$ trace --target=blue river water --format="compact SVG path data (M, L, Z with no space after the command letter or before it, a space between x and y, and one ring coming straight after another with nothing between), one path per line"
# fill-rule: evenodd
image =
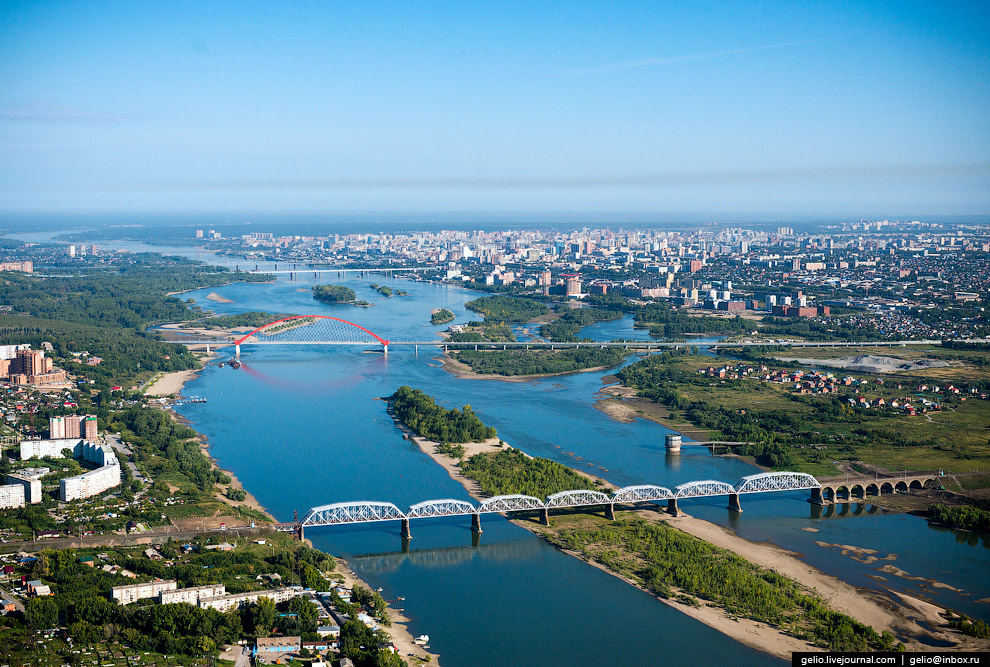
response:
M454 378L441 368L433 348L393 347L388 357L347 346L244 346L241 369L208 367L183 393L207 397L208 403L182 405L182 414L209 439L211 451L222 467L232 470L265 507L285 521L315 505L348 500L383 500L405 507L427 498L468 498L463 488L398 432L380 400L403 384L422 389L447 406L469 405L511 445L600 475L616 484L653 483L669 486L692 480L719 479L732 483L757 469L739 459L712 456L703 448L687 448L679 455L667 455L662 444L668 429L649 421L616 422L595 408L596 395L612 370L574 374L521 383ZM687 659L743 665L768 663L767 656L741 645L601 571L560 552L506 520L486 514L479 544L473 545L469 520L457 519L414 522L408 552L402 551L397 524L307 530L316 547L346 557L357 572L390 599L400 594L414 634L428 633L444 665L633 665ZM858 585L909 592L976 616L986 617L986 605L975 601L990 596L986 573L990 555L987 542L957 533L930 529L923 519L852 506L844 516L816 517L805 493L744 495L742 515L727 512L724 498L683 502L686 512L731 528L749 539L770 541L801 554L809 563ZM439 328L429 324L430 308L446 307L462 322L478 317L463 306L478 293L443 285L397 280L378 275L340 277L324 273L320 281L347 284L372 308L321 304L311 298L312 275L268 284L237 284L183 294L217 313L258 311L327 315L355 321L390 340L432 340ZM582 334L597 339L645 337L628 318L587 327ZM866 564L840 554L833 544L873 549L897 559ZM369 281L407 290L411 296L384 298L368 287ZM878 569L893 564L911 579ZM211 290L233 302L206 301Z

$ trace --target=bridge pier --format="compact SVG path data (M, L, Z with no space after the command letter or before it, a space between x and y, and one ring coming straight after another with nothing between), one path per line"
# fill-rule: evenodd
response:
M481 527L480 514L476 513L472 515L472 531L477 534L484 532Z
M739 494L734 493L729 495L728 510L738 513L743 513L739 501Z
M540 511L540 523L545 526L550 526L549 511L547 508L542 508Z
M300 542L301 542L305 539L304 536L304 527L302 523L298 524L297 532L297 536Z
M675 517L678 516L678 506L676 498L669 498L667 508L668 513Z
M240 344L236 344L235 347L235 357L239 358L241 352L240 348Z
M811 496L809 502L816 505L825 505L824 501L821 487L811 488Z
M401 518L401 536L403 540L411 540L410 522L408 518Z
M611 503L605 506L605 518L611 521L615 521L615 517L614 504Z
M383 355L386 356L388 355L388 344L386 343L384 344L383 345Z

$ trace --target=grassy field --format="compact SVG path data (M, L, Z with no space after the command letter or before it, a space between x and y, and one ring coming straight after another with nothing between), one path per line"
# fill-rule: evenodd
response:
M773 352L774 356L789 358L801 358L826 360L867 355L890 357L907 361L915 361L923 359L934 359L950 363L948 367L896 372L883 374L887 377L904 379L914 377L930 380L969 381L977 381L990 379L990 351L982 350L957 350L934 345L913 345L901 347L870 346L834 348L787 348L781 352ZM835 368L837 373L843 369Z

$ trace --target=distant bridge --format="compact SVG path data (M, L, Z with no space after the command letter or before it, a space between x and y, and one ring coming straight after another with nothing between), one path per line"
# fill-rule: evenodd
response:
M668 511L676 516L678 512L678 500L691 498L729 496L728 510L742 512L739 500L741 494L811 489L814 496L821 497L821 485L813 475L795 472L765 472L744 477L735 485L715 480L687 482L672 489L654 485L633 485L616 490L611 495L595 490L573 490L556 493L542 500L521 494L502 495L484 499L477 505L467 501L454 499L427 500L413 505L405 512L390 502L368 501L343 502L313 507L298 522L277 525L277 529L287 532L297 532L301 538L306 527L330 526L391 521L401 521L401 535L407 539L411 537L410 521L414 519L459 516L471 516L473 531L481 533L481 515L490 513L509 514L519 512L539 512L542 524L549 525L550 510L589 507L604 507L606 517L614 521L614 505L633 505L666 501Z

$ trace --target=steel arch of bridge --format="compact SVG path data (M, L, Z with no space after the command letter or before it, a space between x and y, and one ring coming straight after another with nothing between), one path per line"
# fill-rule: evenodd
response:
M735 485L736 493L752 493L820 488L820 483L811 474L794 472L765 472L744 477Z
M475 506L468 502L454 499L442 499L440 500L429 500L412 505L406 515L407 518L414 518L437 517L452 516L476 514L478 510Z
M332 525L393 520L406 518L405 514L394 504L385 502L365 501L356 501L331 504L312 508L299 523L303 526Z
M691 482L680 485L675 488L675 497L678 499L685 498L730 495L737 493L735 487L727 483L716 480L704 480Z
M257 328L234 342L238 346L246 342L263 343L303 343L310 342L350 344L379 344L386 347L390 342L373 332L353 322L325 315L305 315L283 318L269 323ZM281 329L276 325L286 325Z
M663 500L668 500L675 497L673 492L669 488L653 485L636 485L622 488L617 490L614 494L612 500L616 503L633 503Z
M600 491L586 490L571 490L561 492L548 496L543 507L547 509L586 506L591 505L612 504L612 497Z
M520 494L509 494L485 499L478 508L477 513L487 513L494 512L496 513L529 510L539 510L545 508L544 502L536 498Z

